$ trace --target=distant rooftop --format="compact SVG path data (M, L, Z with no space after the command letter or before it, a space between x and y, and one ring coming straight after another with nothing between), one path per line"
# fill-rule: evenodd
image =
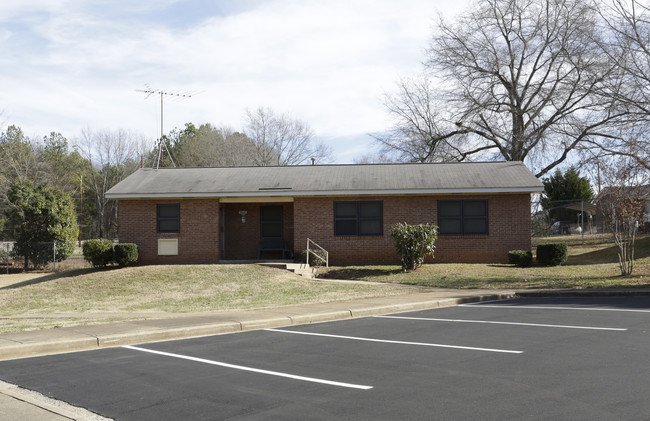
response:
M482 162L478 163L388 164L307 165L303 166L194 168L140 169L112 188L105 194L110 199L145 198L244 197L361 195L428 194L487 193L534 193L543 191L543 185L522 162Z

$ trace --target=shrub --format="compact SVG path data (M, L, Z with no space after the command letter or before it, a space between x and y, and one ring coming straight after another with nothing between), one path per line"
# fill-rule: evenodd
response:
M83 243L82 250L85 260L89 262L95 267L105 266L113 260L113 256L112 241L107 239L90 239L92 240L87 240Z
M513 250L508 252L508 262L517 266L522 267L530 267L533 262L533 255L531 251L521 250Z
M120 267L124 267L129 265L134 264L138 261L138 249L136 244L132 243L119 243L114 245L113 250L113 259Z
M437 226L433 224L428 224L410 225L406 223L398 223L392 226L391 237L394 239L397 251L400 256L403 270L414 270L421 266L426 255L433 256L437 237Z
M314 267L319 267L324 265L326 257L326 252L320 249L316 248L317 249L310 249L309 264ZM295 260L299 263L306 263L307 250L303 250ZM315 254L323 259L323 260L313 256Z
M568 256L568 247L566 243L549 243L545 244L541 244L537 246L537 260L541 265L550 266L556 266L561 264L567 260Z
M7 216L14 228L15 242L13 251L18 256L24 257L24 268L27 269L28 261L32 262L35 267L42 267L54 261L62 261L72 255L79 231L75 206L70 196L56 188L47 186L34 186L32 182L28 181L20 183L16 181L10 187L7 193L8 201L13 205L8 208ZM53 247L56 242L56 254Z

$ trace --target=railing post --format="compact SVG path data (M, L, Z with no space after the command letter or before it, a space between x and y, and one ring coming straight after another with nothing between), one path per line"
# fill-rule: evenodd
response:
M309 253L310 255L309 246L309 238L307 239L306 254L306 265L309 265Z
M56 272L56 242L57 241L53 242L53 272Z

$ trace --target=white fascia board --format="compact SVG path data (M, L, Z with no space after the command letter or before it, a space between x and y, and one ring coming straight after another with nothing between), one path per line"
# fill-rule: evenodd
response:
M148 194L132 193L119 193L107 194L105 198L112 199L146 199L191 198L242 198L246 197L255 198L262 198L266 197L275 198L310 196L376 196L417 195L439 195L462 194L492 194L515 193L541 193L544 187L517 187L515 188L479 188L457 189L418 189L396 190L355 190L327 191L293 191L289 192L285 190L278 192L260 191L262 192L230 192L200 193L152 193Z

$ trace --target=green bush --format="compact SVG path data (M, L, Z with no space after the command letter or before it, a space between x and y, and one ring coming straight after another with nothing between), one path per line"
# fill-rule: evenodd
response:
M549 243L545 244L541 244L537 246L537 260L539 264L547 266L557 266L561 264L567 260L568 256L568 247L566 243Z
M12 205L7 212L8 220L14 228L15 243L13 251L16 256L24 257L24 266L26 270L30 260L35 267L43 267L55 260L59 263L72 255L79 231L74 203L69 195L56 188L44 185L36 186L30 181L21 182L15 181L10 187L7 193L8 201ZM56 254L54 247L56 242Z
M113 250L113 259L120 267L124 267L129 265L134 264L138 261L138 249L136 244L132 243L119 243L114 245Z
M513 250L508 252L508 262L517 266L522 267L530 267L533 262L533 255L531 251L521 250Z
M95 267L106 266L113 260L113 245L111 240L105 239L93 239L84 241L82 248L84 259L89 262Z
M398 223L392 226L391 237L394 239L397 251L400 256L403 270L414 270L421 266L426 255L433 256L437 237L437 226L433 224L428 224L410 225L406 223Z
M326 252L320 249L316 248L317 249L310 249L309 264L314 267L319 267L325 265L324 259L326 259ZM296 258L295 261L298 263L306 263L307 250L303 250ZM313 256L315 254L323 259L323 260Z

